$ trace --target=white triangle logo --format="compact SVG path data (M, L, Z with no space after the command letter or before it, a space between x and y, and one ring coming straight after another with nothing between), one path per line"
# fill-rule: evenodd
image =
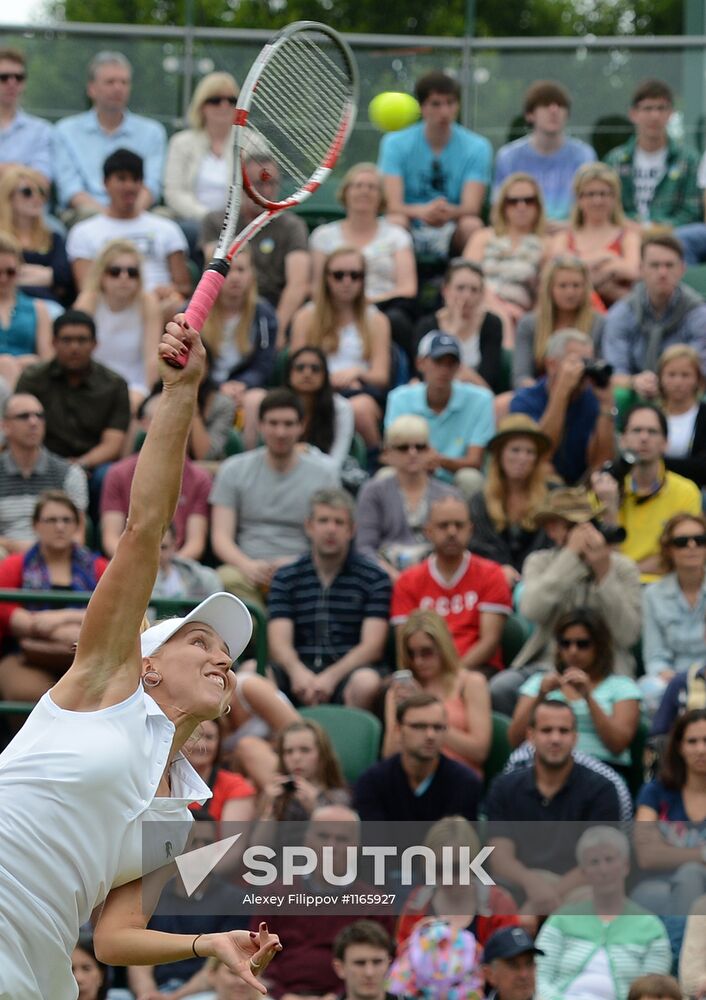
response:
M240 833L181 855L174 859L181 877L183 884L188 896L192 895L207 876L216 866L227 853L233 845L243 834Z

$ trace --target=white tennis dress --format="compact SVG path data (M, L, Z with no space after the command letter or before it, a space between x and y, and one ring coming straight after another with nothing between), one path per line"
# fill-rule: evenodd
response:
M75 1000L79 992L71 970L71 956L80 928L112 889L163 865L184 848L191 816L187 804L211 798L210 790L183 756L170 767L172 797L154 797L170 752L175 727L141 686L126 701L96 712L72 712L58 708L48 693L43 696L16 737L0 756L0 1000ZM149 837L151 848L143 861L143 821L148 820L170 821L163 838Z

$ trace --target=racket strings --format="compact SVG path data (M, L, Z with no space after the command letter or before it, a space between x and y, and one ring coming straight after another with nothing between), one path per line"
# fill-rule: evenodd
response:
M249 125L260 133L265 146L294 186L301 187L321 164L341 126L343 114L351 99L352 81L346 68L333 60L310 38L292 38L270 61L258 82L250 112Z

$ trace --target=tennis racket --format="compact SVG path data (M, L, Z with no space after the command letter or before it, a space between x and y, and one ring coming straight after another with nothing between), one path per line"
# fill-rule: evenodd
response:
M234 256L249 240L281 212L303 203L324 183L339 158L355 122L357 103L357 72L352 52L344 40L332 29L318 22L300 21L283 28L262 50L243 84L233 118L233 174L223 226L214 257L203 274L185 314L190 325L199 332L220 291ZM263 211L236 236L242 188ZM277 200L272 200L271 184L275 173L279 176Z

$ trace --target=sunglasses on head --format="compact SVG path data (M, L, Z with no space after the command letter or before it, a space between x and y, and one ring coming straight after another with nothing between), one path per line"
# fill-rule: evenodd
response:
M317 362L295 362L292 367L295 372L300 372L309 371L313 373L321 373L323 369L321 364Z
M563 637L558 640L558 644L560 648L565 649L571 648L573 646L580 650L586 650L594 644L590 638L565 638Z
M116 265L110 265L105 268L105 274L115 278L121 276L124 272L130 279L137 279L140 273L138 267L134 266L126 266L124 267Z
M394 450L404 453L407 453L413 449L418 452L421 452L427 450L429 446L426 442L403 442L393 446Z
M514 206L521 204L532 206L538 204L538 199L536 195L530 195L532 196L527 196L505 197L505 205Z
M11 80L13 80L18 83L23 82L26 78L26 74L23 72L2 72L0 75L0 83L5 83Z
M205 99L203 103L208 105L215 106L220 105L225 102L234 107L237 105L237 97L226 95L215 95Z
M38 186L34 187L28 185L18 188L15 192L27 199L31 198L36 194L43 198L46 198L48 192L43 188Z
M706 547L706 533L699 533L701 534L676 536L670 539L669 545L676 548L683 549L687 548L692 541L697 547Z
M361 270L331 270L327 272L329 277L330 277L337 281L342 281L347 277L354 281L359 281L363 280L365 276L365 272Z

